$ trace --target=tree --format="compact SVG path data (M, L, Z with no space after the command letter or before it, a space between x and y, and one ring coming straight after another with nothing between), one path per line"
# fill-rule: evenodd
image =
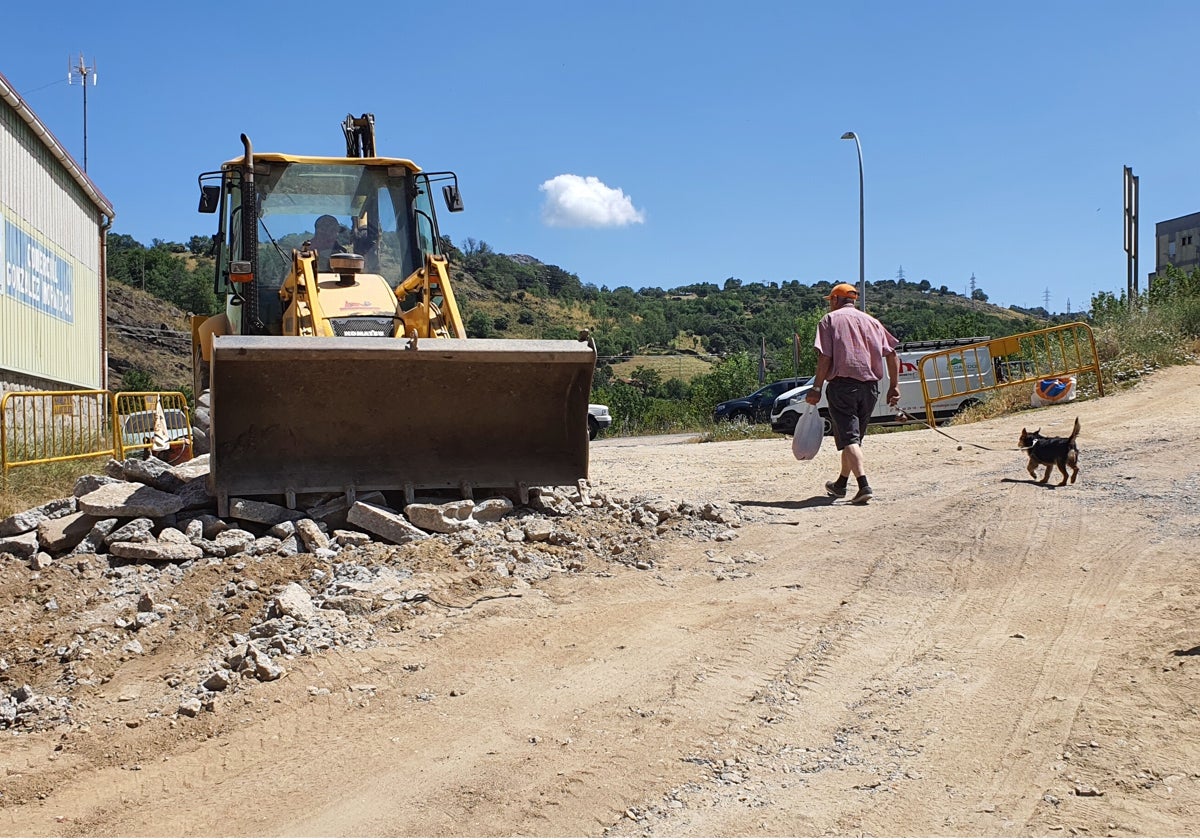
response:
M485 338L492 336L493 326L493 320L486 312L480 311L476 311L468 318L466 326L468 336L476 338Z
M664 382L659 390L659 395L664 398L679 401L687 400L692 390L687 383L676 377L672 377Z
M620 382L619 381L594 389L595 401L608 405L614 421L614 431L620 433L640 428L640 420L650 407L651 400L636 387Z
M158 387L152 375L148 372L140 368L133 367L123 373L121 379L123 390L135 392L144 391L157 391Z
M191 254L198 256L209 256L212 252L214 242L213 238L209 236L194 235L189 239L187 247Z
M981 288L975 287L971 293L971 299L982 302L987 302L988 296Z
M695 411L710 416L713 409L718 403L753 392L758 387L756 359L752 359L749 353L736 353L717 364L707 373L695 378L692 383L692 404Z
M638 365L630 375L630 379L639 386L649 395L654 396L658 394L658 389L662 382L661 375L656 369Z

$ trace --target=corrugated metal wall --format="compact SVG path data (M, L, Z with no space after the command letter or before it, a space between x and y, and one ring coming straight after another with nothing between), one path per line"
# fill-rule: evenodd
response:
M0 368L77 388L103 388L99 251L101 215L82 189L8 104L0 100Z

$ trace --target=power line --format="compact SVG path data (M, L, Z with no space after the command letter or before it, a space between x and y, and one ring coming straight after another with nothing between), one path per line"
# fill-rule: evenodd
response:
M62 80L57 78L56 80L28 90L23 92L21 96L26 97L30 94L35 93L56 85L61 84ZM70 83L69 79L67 83Z

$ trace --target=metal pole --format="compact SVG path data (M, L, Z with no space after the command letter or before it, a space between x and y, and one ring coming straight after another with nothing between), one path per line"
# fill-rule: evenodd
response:
M859 216L860 225L859 238L859 301L862 311L866 311L865 258L865 227L864 174L862 148L860 140L856 133L851 131L842 135L841 139L851 139L855 141L858 155L860 188L859 193L860 197Z
M96 84L95 65L88 67L81 52L77 67L69 67L68 78L69 85L72 81L73 73L78 73L81 79L83 90L83 169L86 174L88 168L87 151L87 88L89 74L92 78L92 83Z
M88 164L87 159L87 78L86 71L82 70L83 76L83 167L85 174L87 171Z

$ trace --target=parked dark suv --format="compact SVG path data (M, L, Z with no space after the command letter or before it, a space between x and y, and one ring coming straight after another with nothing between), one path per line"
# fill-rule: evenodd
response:
M766 385L752 394L718 404L714 410L713 416L714 422L722 420L733 422L739 421L753 423L768 420L773 403L776 397L789 390L810 383L813 377L807 376L776 381Z

